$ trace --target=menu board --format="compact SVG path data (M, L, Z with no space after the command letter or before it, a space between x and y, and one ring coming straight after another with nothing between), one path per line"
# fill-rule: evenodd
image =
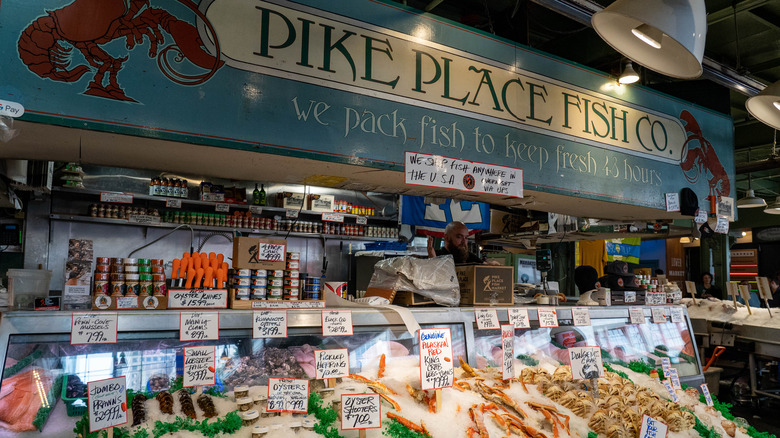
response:
M323 350L314 350L316 379L323 379L347 377L349 374L349 354L347 349L327 349Z
M475 309L475 318L478 330L500 329L500 325L496 309Z
M253 312L253 338L287 338L287 310L264 310Z
M93 381L87 383L89 423L90 432L93 432L115 426L127 424L126 380L124 375L119 377Z
M88 344L104 344L117 342L117 333L118 317L117 313L97 313L93 314L83 313L72 313L71 338L71 345Z
M422 390L451 387L454 375L451 335L449 328L432 328L430 329L419 329L419 344L421 383Z
M603 366L600 347L572 347L568 349L570 363L572 371L572 380L590 379L603 377Z
M373 394L341 394L341 430L374 429L381 428L381 411L380 398L379 394L371 393Z
M219 322L219 314L215 312L201 313L203 312L180 312L180 324L179 337L180 341L199 340L218 340Z
M183 386L187 387L209 385L215 384L215 345L208 346L184 347L183 377Z
M530 328L530 320L527 308L508 308L508 314L509 322L513 324L517 328Z
M586 308L572 308L572 318L574 326L590 326L591 324L589 313L589 310Z
M309 383L308 379L277 378L273 377L269 377L268 389L267 412L300 412L304 413L308 411L308 403Z
M350 336L353 334L352 315L350 310L322 310L322 324L323 336Z
M537 310L539 325L542 328L558 327L559 326L556 310L553 308L538 308Z
M502 380L508 380L514 378L514 325L501 325L502 356Z

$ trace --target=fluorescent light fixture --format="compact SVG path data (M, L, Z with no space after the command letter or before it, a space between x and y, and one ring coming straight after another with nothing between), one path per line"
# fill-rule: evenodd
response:
M635 28L630 31L638 38L645 43L652 47L656 49L661 49L661 41L663 37L663 32L650 26L646 24L643 24Z
M638 81L639 77L638 73L634 70L631 62L629 60L626 65L618 81L620 83L625 85L634 83Z
M753 208L764 207L767 205L765 199L758 197L756 197L753 189L749 189L746 194L746 196L742 198L737 201L737 208Z
M780 196L778 196L775 200L775 201L769 204L764 211L765 213L772 214L780 214Z

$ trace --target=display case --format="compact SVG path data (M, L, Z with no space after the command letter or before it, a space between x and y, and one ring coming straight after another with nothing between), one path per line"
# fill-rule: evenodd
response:
M263 387L270 377L289 377L309 380L313 391L326 385L314 378L313 351L323 349L348 349L350 373L376 376L380 358L386 356L386 368L402 374L410 363L418 363L418 337L394 310L355 307L352 312L353 336L322 336L320 310L288 309L288 337L278 339L253 339L253 311L230 310L219 312L219 340L179 341L180 313L175 311L144 312L134 311L118 312L117 342L109 344L71 345L72 313L15 312L3 314L0 324L0 356L4 362L0 404L0 436L74 437L73 427L87 409L83 392L87 382L125 375L128 390L154 392L172 389L181 373L183 348L201 345L214 345L216 354L215 392L229 392L238 386ZM571 308L556 307L559 327L540 329L536 307L528 309L530 328L515 330L515 354L554 364L565 361L560 340L572 336L579 345L601 346L605 362L639 360L656 365L662 356L668 356L684 382L692 386L704 382L688 320L681 323L652 323L650 307L643 308L645 319L642 324L630 324L628 308L616 307L589 308L591 325L573 327ZM477 330L474 308L426 308L410 310L411 314L422 328L441 327L450 328L454 358L464 358L472 367L483 368L496 365L496 347L501 344L499 330ZM507 308L497 309L497 316L503 325L508 319ZM236 436L252 436L248 432Z

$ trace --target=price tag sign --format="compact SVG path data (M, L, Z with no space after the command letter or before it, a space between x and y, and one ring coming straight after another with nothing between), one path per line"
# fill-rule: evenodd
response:
M514 325L508 324L510 325L501 325L502 356L502 376L503 380L508 380L514 378Z
M381 421L380 398L379 394L341 394L341 430L372 429L381 428Z
M340 213L327 212L323 212L322 214L321 212L321 221L336 222L343 223L344 221L344 215Z
M630 323L633 324L644 324L645 320L644 316L644 312L642 308L630 308L629 311Z
M297 209L286 209L286 218L298 218L299 214L299 210Z
M728 217L726 216L722 216L718 215L716 225L713 232L717 233L722 234L727 234L729 229L729 224Z
M661 359L662 363L662 370L663 376L668 380L671 376L670 371L671 365L670 358L666 357L662 357Z
M750 286L748 285L739 285L739 291L740 295L745 302L749 302L751 295L750 290Z
M454 375L451 335L449 328L433 328L429 329L419 329L419 349L420 359L421 389L425 390L451 387Z
M500 325L496 309L475 309L475 317L478 330L499 329Z
M665 387L667 390L673 402L679 402L679 398L676 393L669 380L665 380L662 382Z
M508 308L508 314L509 322L513 324L515 328L530 328L530 320L527 308Z
M600 347L570 347L568 351L572 373L573 380L591 379L596 378L603 377L603 366Z
M230 205L226 203L219 203L215 204L215 212L224 213L228 213L230 210Z
M327 349L325 350L314 350L315 360L315 365L316 379L323 379L349 377L349 354L347 349Z
M89 415L89 422L90 432L94 432L127 423L127 414L126 381L125 376L89 382L87 384Z
M304 413L308 411L309 380L305 379L279 378L269 377L268 389L267 412L297 412Z
M682 389L677 369L673 367L670 367L669 370L671 383L673 388L676 389Z
M646 292L645 297L645 305L661 305L666 304L666 293L662 292Z
M250 205L249 208L250 213L254 215L261 215L263 211L263 207L254 205Z
M287 310L264 310L253 312L253 338L287 338Z
M711 396L710 392L706 383L704 383L700 385L700 387L705 398L705 400L708 406L714 406L713 400Z
M538 308L537 311L540 328L558 327L559 325L556 310L551 308L549 309L542 308Z
M766 300L772 300L772 294L769 283L768 278L764 277L756 277L757 284L759 292L761 299Z
M212 345L210 346L184 347L183 378L183 387L211 385L215 384L215 354L216 348Z
M182 207L182 201L181 199L173 198L166 198L166 207L169 208L177 208L177 209Z
M624 302L627 303L636 303L636 291L624 291Z
M204 308L208 309L227 308L228 298L226 289L170 289L168 295L168 309L191 309Z
M179 332L180 341L199 340L218 340L219 322L219 316L218 312L200 313L180 312L180 334Z
M589 313L589 310L586 308L572 308L572 317L574 326L590 326L591 324Z
M100 201L107 203L113 203L132 204L134 199L132 194L128 194L116 192L100 192Z
M685 322L683 309L680 307L672 307L671 310L671 322L674 323L683 323Z
M71 342L72 345L86 344L105 344L117 342L117 333L118 317L117 313L99 313L95 314L81 313L72 313Z
M666 203L666 212L676 212L680 211L680 201L678 193L665 193Z
M662 323L666 323L667 321L666 313L666 309L662 307L655 307L651 309L651 316L652 322L657 324Z
M695 296L696 292L696 287L694 282L692 281L685 281L685 286L687 294L688 292L691 296Z
M265 261L285 261L285 251L286 245L282 244L276 244L260 242L258 250L258 260Z
M356 224L359 225L366 225L368 222L368 218L364 216L360 216L356 217Z
M697 213L697 214L694 219L694 222L698 224L702 224L707 222L708 220L708 211L700 208Z
M326 310L322 312L322 322L323 336L351 336L353 332L352 315L350 310L334 310L328 311Z
M116 297L117 309L134 309L138 308L138 296L128 296L126 297Z
M667 435L667 425L662 422L651 417L645 414L643 415L642 424L640 431L639 437L644 438L665 438Z
M159 216L145 215L129 215L128 218L128 222L137 224L146 225L156 225L160 224L161 220Z

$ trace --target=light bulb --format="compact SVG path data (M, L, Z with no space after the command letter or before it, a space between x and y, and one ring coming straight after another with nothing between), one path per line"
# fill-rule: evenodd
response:
M662 47L660 42L663 34L660 30L646 24L643 24L631 30L632 34L647 44L654 48L659 49Z

